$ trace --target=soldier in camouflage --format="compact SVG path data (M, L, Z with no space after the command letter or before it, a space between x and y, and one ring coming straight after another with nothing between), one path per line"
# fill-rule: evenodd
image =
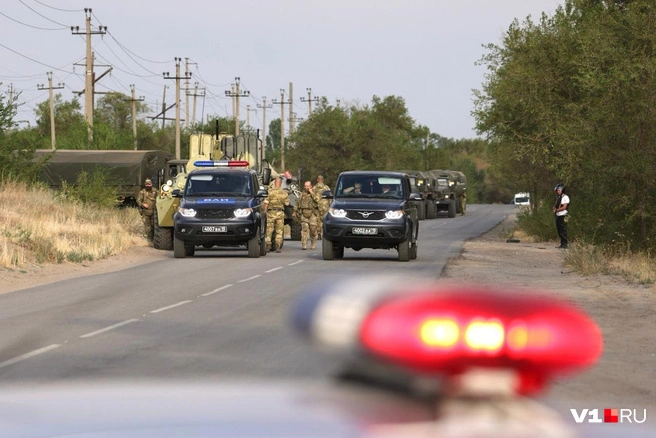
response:
M155 190L153 190L153 184L151 179L145 179L144 188L138 193L136 200L142 219L144 226L144 235L151 241L153 237L154 223L154 215L155 203L157 194Z
M284 207L290 205L289 195L281 188L283 176L281 174L274 182L274 187L268 191L268 196L264 202L265 206L265 211L267 215L266 246L267 252L271 250L272 242L272 234L275 229L275 234L276 252L280 254L283 241L283 231L285 214Z
M317 182L312 189L313 191L313 197L318 207L318 239L322 239L323 223L323 217L328 211L330 205L330 201L321 197L323 191L330 190L330 187L324 184L324 177L321 175L317 175Z
M313 189L310 181L305 181L304 186L305 191L300 197L295 206L295 211L301 222L301 244L302 250L306 250L308 237L310 238L311 244L311 249L315 249L318 232L318 206L313 197Z

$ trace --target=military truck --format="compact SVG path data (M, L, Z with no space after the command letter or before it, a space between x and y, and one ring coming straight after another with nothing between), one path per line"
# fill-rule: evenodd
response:
M52 150L35 150L33 161L43 163L39 179L53 188L59 189L65 186L72 186L76 184L79 174L83 172L91 173L100 168L104 168L108 171L112 184L116 186L119 205L128 206L136 206L136 198L143 185L145 179L150 178L158 182L158 171L167 165L170 160L176 157L172 154L164 151L156 150L66 150L60 149Z
M457 203L456 194L456 181L451 171L447 170L441 170L438 169L427 172L434 178L434 186L432 191L434 204L437 213L446 213L449 218L452 218L456 216Z
M408 174L411 185L411 192L419 194L422 199L414 199L407 201L416 205L417 211L417 216L418 220L426 220L426 200L428 196L428 192L426 189L426 177L423 172L415 170L400 170L399 172Z
M217 129L216 135L204 134L194 134L190 135L189 160L171 160L160 170L159 191L154 214L153 246L157 249L173 250L174 215L178 210L181 198L172 196L173 190L180 190L184 189L188 173L196 168L195 161L242 160L248 162L248 168L256 171L261 182L264 174L271 171L266 161L261 159L261 140L255 135L250 134L235 136L224 133L219 133Z

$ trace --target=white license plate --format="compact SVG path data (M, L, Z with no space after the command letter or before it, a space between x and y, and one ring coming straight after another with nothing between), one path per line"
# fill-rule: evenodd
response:
M378 232L377 228L361 227L353 227L352 230L352 234L357 235L374 235L378 234Z
M202 228L202 232L207 233L223 233L227 232L227 226L203 226Z

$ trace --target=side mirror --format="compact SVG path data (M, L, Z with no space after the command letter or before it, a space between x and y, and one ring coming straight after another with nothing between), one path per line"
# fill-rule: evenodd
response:
M333 197L330 190L324 190L321 195L321 198L326 199L332 199Z
M181 198L183 197L181 189L177 188L171 192L171 196L174 198Z
M266 189L260 188L262 189L259 189L256 195L257 198L264 198L268 197L268 190Z
M410 194L408 199L411 200L422 200L423 198L420 193L412 192Z

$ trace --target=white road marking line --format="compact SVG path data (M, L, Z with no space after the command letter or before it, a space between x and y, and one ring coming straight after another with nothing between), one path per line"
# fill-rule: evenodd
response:
M262 276L258 274L248 278L237 281L240 283L249 281L255 279L259 277L261 277Z
M264 272L269 273L285 268L281 266L282 267L277 267L266 271Z
M53 344L46 347L41 348L22 355L5 361L0 363L0 368L2 368L11 365L38 355L55 349L61 346L61 344Z
M205 297L219 292L233 286L233 284L228 284L206 293L200 295Z
M190 300L185 300L187 301L182 301L178 303L169 306L163 307L149 312L152 313L157 313L186 304L193 302Z
M298 260L298 261L288 264L288 266L292 266L303 262L305 260Z
M79 336L79 338L87 338L106 332L125 325L129 324L133 322L140 321L137 319L129 319L131 320L126 320L121 322L104 328L96 331L92 332Z

